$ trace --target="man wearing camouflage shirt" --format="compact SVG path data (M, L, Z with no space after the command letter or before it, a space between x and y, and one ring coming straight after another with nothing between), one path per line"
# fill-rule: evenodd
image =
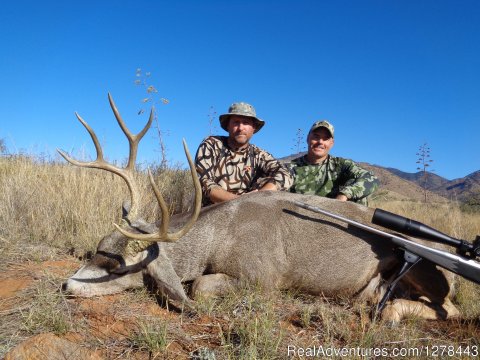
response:
M312 126L307 137L308 153L301 157L294 159L287 165L294 175L294 184L289 191L304 194L313 194L337 199L343 201L353 201L367 205L367 197L377 189L379 183L377 178L371 173L361 168L351 160L329 155L329 152L334 144L334 127L327 121L317 121Z
M227 114L223 114L219 118L221 127L230 134L227 136L209 136L199 146L196 156L196 168L202 187L202 202L204 206L237 198L241 195L252 191L273 190L288 190L293 182L292 176L287 168L282 165L268 153L249 142L254 133L258 132L264 125L264 121L256 117L255 109L249 104L241 102L232 104Z

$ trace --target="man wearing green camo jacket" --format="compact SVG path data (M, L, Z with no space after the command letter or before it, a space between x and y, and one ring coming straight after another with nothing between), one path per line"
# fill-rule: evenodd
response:
M343 201L351 201L367 205L367 197L377 189L379 182L377 178L370 172L361 168L351 160L329 155L329 152L334 144L334 128L329 122L324 120L315 122L312 126L307 137L308 153L301 157L297 158L286 164L294 176L294 184L290 189L291 192L304 194L313 194L337 199Z

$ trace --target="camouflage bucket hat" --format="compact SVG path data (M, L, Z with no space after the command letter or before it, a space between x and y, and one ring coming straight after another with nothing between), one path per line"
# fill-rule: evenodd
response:
M323 127L327 129L330 133L333 139L334 135L334 128L332 124L325 120L321 120L323 121L318 121L313 124L309 132L310 133L321 127Z
M227 114L220 115L219 119L221 127L226 131L228 131L228 123L230 116L235 115L248 117L253 119L256 125L254 133L258 132L264 125L265 123L264 121L256 117L256 113L254 107L248 103L241 102L237 103L233 103L229 108Z

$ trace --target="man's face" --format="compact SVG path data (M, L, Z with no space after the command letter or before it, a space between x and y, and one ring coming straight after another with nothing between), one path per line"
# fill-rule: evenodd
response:
M334 140L331 135L329 131L324 127L320 127L309 134L307 138L308 150L308 157L311 162L320 162L326 159L327 156L334 143Z
M235 147L242 147L248 144L251 137L252 137L255 130L255 125L254 120L248 117L232 115L229 120L228 126L229 138Z

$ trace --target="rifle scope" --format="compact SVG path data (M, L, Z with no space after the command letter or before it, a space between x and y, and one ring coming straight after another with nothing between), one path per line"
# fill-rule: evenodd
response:
M371 223L412 236L452 246L457 248L460 254L474 258L480 255L480 237L478 237L473 244L464 240L460 240L447 235L420 222L377 208L374 213Z

